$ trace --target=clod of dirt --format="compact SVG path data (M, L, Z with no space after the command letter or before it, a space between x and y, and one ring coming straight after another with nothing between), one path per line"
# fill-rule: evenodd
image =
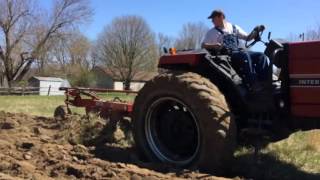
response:
M87 153L88 153L88 150L84 145L78 144L72 147L74 148L71 150L77 153L84 153L82 154Z
M108 178L113 178L117 177L116 173L114 172L108 172L105 176Z
M20 147L27 150L29 150L35 145L33 143L25 142L23 142Z
M52 139L50 137L45 135L42 135L39 137L41 142L46 143L47 143Z
M0 179L3 180L23 180L21 178L13 177L11 176L0 172Z
M59 176L59 172L56 170L52 170L49 175L49 176L54 178Z
M4 123L0 123L0 129L6 129L4 130L14 129L16 125L12 122L2 122Z
M81 170L82 169L78 169L74 167L67 167L67 171L66 174L72 176L72 175L76 177L77 178L82 178L84 176Z
M41 128L39 127L35 127L34 126L33 131L36 135L40 135L41 133Z
M4 161L5 162L1 162L0 165L0 172L3 171L10 169L11 169L12 164L8 162Z
M23 157L25 160L30 160L32 158L32 154L29 152L28 152L24 154Z
M118 142L125 138L125 135L123 131L119 129L117 129L114 133L114 138L115 142Z
M13 129L14 127L12 123L9 123L5 122L0 124L0 129Z
M131 180L142 180L141 176L139 176L135 174L135 176L134 174L131 178Z

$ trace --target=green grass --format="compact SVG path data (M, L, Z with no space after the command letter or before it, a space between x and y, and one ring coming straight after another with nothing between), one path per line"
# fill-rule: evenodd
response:
M0 96L0 111L3 111L15 113L22 113L40 116L53 117L53 114L56 107L64 104L64 101L65 97L63 96L35 96L31 95L33 96ZM119 97L122 101L123 100L131 102L135 99L133 95L129 95L118 93L105 93L103 94L98 94L98 98L99 97L104 100L111 100L115 97ZM76 113L83 114L85 113L84 108L79 108L71 107L72 112Z
M115 97L119 97L122 100L129 102L133 102L134 100L135 95L131 94L117 93L98 93L97 96L104 100L111 100L115 98Z
M300 131L292 134L286 139L276 142L267 144L260 152L258 156L254 155L254 149L251 147L244 147L246 146L239 147L235 154L236 160L233 168L234 174L255 179L320 179L320 130L314 130L312 131Z

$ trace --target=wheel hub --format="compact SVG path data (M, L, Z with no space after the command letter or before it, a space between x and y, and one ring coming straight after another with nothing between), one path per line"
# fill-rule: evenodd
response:
M147 112L145 123L145 132L148 144L150 148L156 157L163 162L167 162L182 166L186 165L192 162L197 155L199 150L200 144L200 139L199 128L198 123L194 115L186 105L180 100L176 98L170 97L162 97L153 102L149 108Z

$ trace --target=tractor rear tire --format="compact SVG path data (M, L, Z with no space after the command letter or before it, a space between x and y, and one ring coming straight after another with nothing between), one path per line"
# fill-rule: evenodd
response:
M153 79L145 84L136 97L133 109L133 133L138 153L149 160L168 164L183 168L196 169L217 174L223 173L233 158L233 153L236 143L236 125L224 96L215 85L205 78L195 73L187 72L168 72L157 76Z

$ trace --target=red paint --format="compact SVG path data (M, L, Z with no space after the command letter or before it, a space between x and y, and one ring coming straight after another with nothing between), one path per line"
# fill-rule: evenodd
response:
M302 105L297 104L291 107L291 111L295 114L292 114L297 117L308 117L312 118L316 117L320 117L320 113L319 108L320 110L320 105L310 105L312 104L306 105L308 106L302 104Z
M319 78L320 70L320 41L308 41L310 42L289 43L289 73L292 78L306 78L304 79L313 78ZM290 87L291 112L295 116L310 117L320 117L320 87L306 87Z
M289 46L289 73L292 74L320 74L320 41L310 41L308 42L290 43Z
M175 55L165 55L160 58L159 64L160 66L162 65L179 64L187 64L191 66L195 66L195 65L199 64L200 61L205 57L206 53L202 53L186 52L180 52Z
M104 118L108 118L112 116L112 114L123 115L129 115L132 113L133 109L133 103L129 102L119 101L104 101L98 98L93 92L109 92L113 90L103 89L99 89L77 88L63 88L64 91L65 89L66 98L65 102L67 105L71 105L77 107L84 107L86 110L86 112L92 112L90 111L99 112L100 116ZM133 91L116 91L118 92L127 93L125 94L132 93L137 93Z
M291 87L291 96L294 97L294 103L303 104L319 104L320 106L320 88L310 87ZM320 109L319 110L320 112Z
M118 93L135 94L139 93L137 92L139 91L123 90L116 90L112 89L96 88L86 88L80 87L74 88L60 87L59 90L67 91L68 89L68 92L75 91L80 91L85 92L83 91L92 92L107 92L114 93L112 92Z

